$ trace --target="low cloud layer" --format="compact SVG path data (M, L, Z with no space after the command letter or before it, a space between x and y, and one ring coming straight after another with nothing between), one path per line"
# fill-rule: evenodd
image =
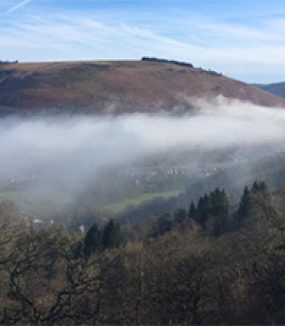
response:
M13 117L0 119L0 131L1 135L0 144L1 151L0 168L0 188L5 188L9 183L27 179L29 181L35 178L37 183L50 186L54 183L58 185L64 185L64 191L74 193L83 189L92 179L96 184L96 177L108 169L118 169L143 161L148 157L155 155L171 153L179 151L208 153L210 162L210 153L216 150L226 150L236 148L241 156L244 149L266 148L266 152L284 151L285 131L284 127L285 117L285 110L265 108L246 103L235 101L229 101L219 98L211 102L197 101L198 109L194 115L172 116L163 114L151 115L136 114L113 117L84 116L70 117L21 118Z

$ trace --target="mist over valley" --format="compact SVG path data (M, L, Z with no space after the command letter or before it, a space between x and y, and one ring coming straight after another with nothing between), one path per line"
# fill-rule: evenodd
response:
M280 186L280 180L274 176L273 161L278 172L283 171L285 133L284 128L285 112L283 108L269 108L238 100L230 100L221 96L210 99L187 99L194 109L189 113L166 112L113 115L72 115L65 113L61 115L13 116L2 117L0 121L1 139L0 183L1 199L13 201L21 211L28 216L46 221L53 220L59 215L84 207L82 214L105 216L120 215L146 202L161 198L165 200L178 198L172 209L182 202L186 204L187 200L199 198L207 189L218 187L227 187L231 193L235 204L245 184L257 178L264 178L275 188Z

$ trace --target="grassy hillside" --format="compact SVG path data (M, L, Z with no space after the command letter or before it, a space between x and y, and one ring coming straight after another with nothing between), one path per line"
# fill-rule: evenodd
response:
M152 200L155 199L160 198L167 199L178 196L179 195L181 191L177 189L177 191L158 192L152 193L145 193L133 198L130 198L110 204L104 206L104 210L105 210L110 213L115 214L121 213L127 209L130 208L135 208L142 204Z
M67 110L70 112L101 113L140 112L156 112L162 109L168 110L174 108L182 110L190 110L189 98L206 97L221 95L230 98L238 99L268 106L281 105L285 106L285 100L279 98L247 84L228 78L217 73L168 62L144 61L96 61L90 62L27 63L0 65L0 107L2 113L23 112L36 112L40 111L51 112Z
M54 189L41 189L38 187L34 189L28 189L9 191L0 191L0 203L7 200L16 203L18 207L29 214L40 216L44 218L50 217L63 212L65 208L71 204L67 197L64 201L62 195ZM131 198L129 197L116 202L112 202L102 207L99 205L97 206L109 215L118 214L122 213L128 209L135 209L141 205L158 198L167 199L176 197L181 193L180 189L175 191L171 191L144 193Z

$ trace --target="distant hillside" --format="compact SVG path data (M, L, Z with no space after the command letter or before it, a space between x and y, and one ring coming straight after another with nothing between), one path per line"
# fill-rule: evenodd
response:
M254 86L256 86L263 90L273 94L274 95L285 98L285 82L279 82L281 83L265 84L258 84Z
M263 91L255 87L226 77L214 72L192 67L192 65L179 62L147 58L141 61L111 61L40 63L10 63L0 65L0 107L2 113L25 112L67 110L71 112L102 113L145 112L155 112L162 109L167 110L174 109L188 110L192 108L186 98L209 97L220 95L230 98L243 100L267 106L285 106L285 100Z

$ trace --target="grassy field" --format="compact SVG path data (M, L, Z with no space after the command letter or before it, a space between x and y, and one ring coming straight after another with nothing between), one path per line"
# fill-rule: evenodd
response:
M49 217L62 210L66 204L65 199L61 193L57 193L54 189L46 191L42 191L44 190L36 187L35 189L31 189L7 191L0 191L0 203L6 200L12 201L19 207L23 210L28 212L31 214Z
M181 192L181 190L174 190L176 191L159 192L149 193L145 193L133 198L126 199L110 204L104 206L103 209L108 212L112 214L117 214L122 212L131 207L136 207L148 201L158 198L162 198L166 199L178 196Z
M63 194L56 193L55 190L43 191L43 189L36 188L32 190L14 191L6 191L0 192L0 203L5 200L10 200L15 203L24 210L29 212L29 213L47 217L59 212L68 204L67 200L63 198ZM127 198L120 201L105 205L102 208L104 211L110 214L117 214L122 212L131 207L136 207L148 201L158 198L162 198L166 199L178 196L181 192L181 190L174 190L176 191L171 191L147 193L142 194L132 198Z

